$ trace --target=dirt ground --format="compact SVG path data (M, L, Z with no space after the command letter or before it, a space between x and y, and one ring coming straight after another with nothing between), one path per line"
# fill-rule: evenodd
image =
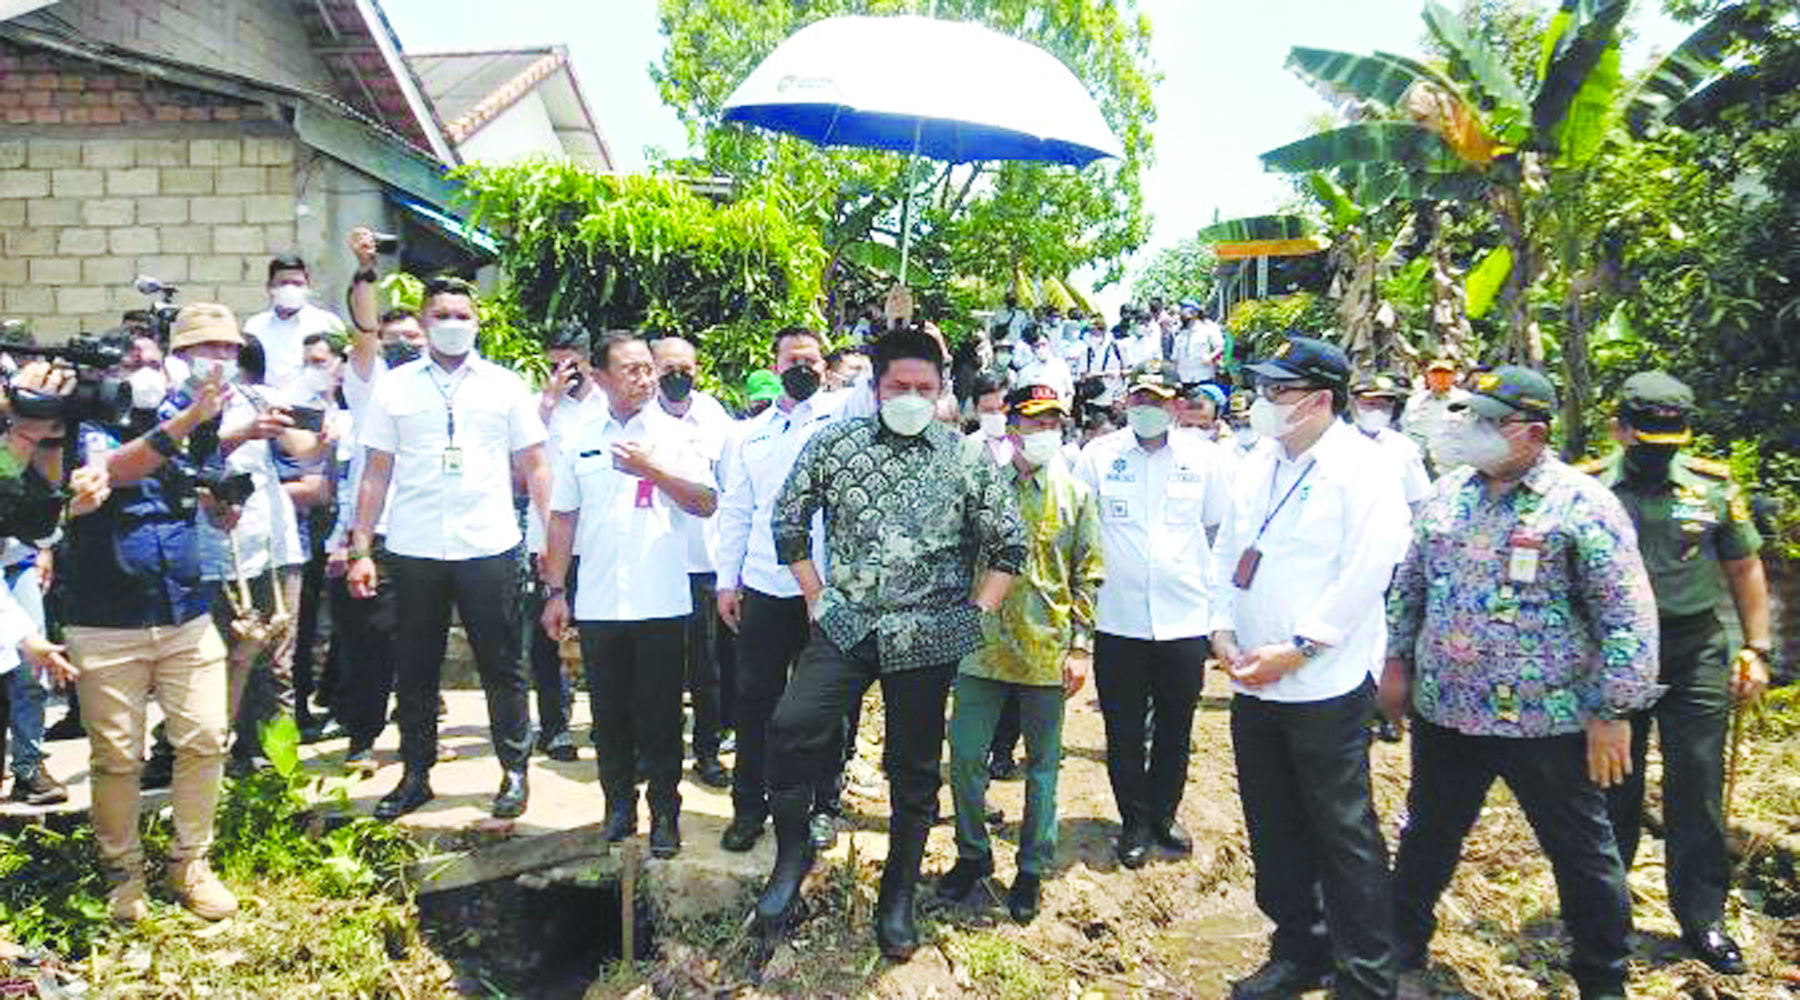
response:
M997 782L989 796L1006 814L996 842L997 873L979 905L950 909L928 906L921 926L927 943L909 963L881 960L869 932L886 814L876 786L854 789L850 798L854 826L808 882L809 919L762 964L742 922L729 921L666 922L658 928L659 960L612 968L588 996L884 997L1225 997L1233 980L1256 968L1266 953L1267 924L1255 907L1228 730L1228 690L1215 675L1197 716L1187 792L1179 815L1197 844L1191 859L1159 856L1138 872L1119 867L1110 848L1118 827L1105 771L1102 721L1089 688L1071 702L1059 796L1060 838L1055 877L1045 883L1042 916L1026 929L1011 924L1004 909L1022 803L1022 781ZM1527 826L1508 796L1497 789L1467 847L1457 879L1443 903L1431 979L1438 996L1498 999L1576 995L1561 968L1564 955L1553 882ZM1734 923L1753 972L1727 980L1680 956L1663 898L1660 841L1647 835L1632 879L1641 944L1632 982L1633 996L1774 998L1800 995L1780 977L1800 954L1800 929L1743 907ZM1404 808L1406 745L1375 744L1376 794L1391 846ZM932 832L921 897L930 900L930 880L954 864L955 848L947 821ZM880 714L872 698L864 723L862 758L873 765ZM951 814L946 787L941 810Z

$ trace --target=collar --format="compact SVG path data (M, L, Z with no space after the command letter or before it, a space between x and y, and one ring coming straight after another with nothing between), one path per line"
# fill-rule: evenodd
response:
M454 372L443 368L427 348L420 358L424 363L423 368L435 380L440 377L452 381L474 372L476 367L484 361L472 348Z
M1553 456L1550 449L1546 446L1535 463L1517 480L1516 485L1541 496L1547 494L1553 484L1554 468L1560 464ZM1487 475L1479 470L1472 469L1468 480L1477 486L1485 493L1491 480Z

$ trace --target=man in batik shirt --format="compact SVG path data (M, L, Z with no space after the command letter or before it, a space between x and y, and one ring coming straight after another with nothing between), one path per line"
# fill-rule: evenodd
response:
M777 837L777 859L757 909L764 935L778 933L791 922L813 855L807 820L814 786L837 770L844 719L872 681L882 685L886 740L884 763L893 802L889 844L876 911L876 937L884 955L904 959L918 947L912 903L928 831L935 819L947 695L958 661L980 644L982 617L997 610L1025 559L1025 537L1016 502L996 465L935 417L944 382L944 352L936 338L910 326L883 335L873 350L873 375L878 415L842 420L818 432L803 450L777 500L771 523L777 559L790 568L808 605L813 631L771 721L769 775L771 813ZM811 556L812 515L823 511L829 576L823 579Z
M1496 777L1511 788L1555 871L1562 913L1572 941L1570 970L1584 1000L1624 996L1631 927L1630 896L1606 809L1605 791L1631 772L1630 718L1658 697L1658 618L1632 522L1607 487L1559 461L1546 447L1557 399L1548 378L1530 369L1508 366L1483 374L1443 434L1451 468L1416 519L1413 543L1390 592L1388 658L1381 686L1381 707L1395 720L1410 707L1414 720L1411 784L1394 876L1395 926L1403 989L1426 962L1436 903L1455 870L1462 845Z

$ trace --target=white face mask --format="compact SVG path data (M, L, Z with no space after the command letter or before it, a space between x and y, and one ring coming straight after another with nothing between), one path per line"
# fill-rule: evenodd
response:
M238 369L237 361L230 359L222 359L197 357L188 363L190 370L189 380L192 385L199 387L215 379L222 384L228 384L236 380Z
M1166 434L1173 420L1170 414L1162 407L1153 405L1134 405L1127 408L1127 422L1136 436L1141 439L1154 439Z
M908 394L884 400L880 405L880 414L883 423L894 433L907 437L916 436L925 430L935 417L936 402L915 394Z
M1004 414L983 412L979 416L980 431L988 438L1001 438L1007 433L1007 419Z
M1291 430L1294 423L1294 412L1297 404L1277 404L1259 396L1252 404L1248 413L1249 425L1259 437L1277 438Z
M1063 443L1061 432L1054 430L1046 430L1020 436L1020 455L1029 466L1042 467L1052 460L1062 447Z
M132 396L132 408L137 409L155 409L167 395L168 381L161 370L146 367L133 371L127 380Z
M1486 473L1506 462L1511 450L1510 443L1496 426L1465 415L1446 422L1440 432L1429 443L1434 461L1440 468L1446 469L1466 463Z
M459 357L467 354L474 346L478 330L478 324L474 320L448 319L435 321L428 327L427 332L430 346L442 354L452 357Z
M1366 433L1372 435L1377 434L1391 425L1392 415L1390 411L1386 409L1373 410L1359 409L1356 418L1357 426Z
M283 311L296 311L307 303L309 290L306 285L282 284L275 287L272 293L272 301L275 307Z

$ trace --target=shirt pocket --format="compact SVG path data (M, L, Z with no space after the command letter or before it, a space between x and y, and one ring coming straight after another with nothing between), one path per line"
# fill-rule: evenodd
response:
M457 400L457 442L460 447L496 449L501 453L510 453L510 406L504 397L472 394L469 400Z
M441 405L416 398L401 398L389 403L389 413L394 423L401 449L408 449L424 447L434 450L441 446L446 425L445 413Z

